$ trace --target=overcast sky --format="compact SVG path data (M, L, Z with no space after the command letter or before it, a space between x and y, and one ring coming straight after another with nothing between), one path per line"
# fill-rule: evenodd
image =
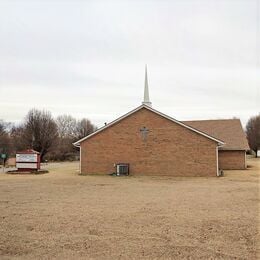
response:
M260 73L259 69L260 41L259 23L260 9L258 0L155 0L104 1L50 0L0 0L0 119L20 123L30 108L48 109L55 117L60 114L70 114L76 118L87 117L99 127L125 113L141 104L143 96L144 78L144 66L148 63L148 77L151 100L154 108L179 120L207 119L239 117L244 125L250 116L258 114L260 110Z

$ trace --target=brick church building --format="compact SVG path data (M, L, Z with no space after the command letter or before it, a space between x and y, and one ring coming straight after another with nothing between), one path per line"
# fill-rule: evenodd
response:
M152 108L149 96L147 77L147 71L145 74L145 83L144 100L142 105L74 143L74 145L80 147L80 172L83 174L110 174L116 171L116 165L123 163L129 166L129 173L132 175L160 175L183 176L218 176L221 169L246 169L246 151L249 147L239 119L221 120L179 121Z

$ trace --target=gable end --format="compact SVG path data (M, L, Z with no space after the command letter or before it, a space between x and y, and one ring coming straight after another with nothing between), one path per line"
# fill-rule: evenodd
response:
M74 143L72 144L75 146L79 147L80 145L80 143L93 136L110 127L115 124L131 115L144 108L152 112L161 116L162 117L174 122L179 125L205 137L216 142L217 142L218 145L224 145L224 143L223 141L216 138L207 134L192 127L185 124L184 123L177 120L158 111L150 107L143 104L135 109L122 116L106 125L100 128L96 131L89 135L81 139Z

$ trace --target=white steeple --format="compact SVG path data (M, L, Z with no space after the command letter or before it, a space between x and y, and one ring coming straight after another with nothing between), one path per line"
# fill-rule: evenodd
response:
M150 103L149 94L148 82L147 73L147 65L145 65L145 77L144 92L144 99L142 103L143 104L151 107L152 105L151 101Z

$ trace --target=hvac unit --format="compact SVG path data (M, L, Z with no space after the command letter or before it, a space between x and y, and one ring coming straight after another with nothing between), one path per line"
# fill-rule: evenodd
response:
M116 175L129 175L129 164L127 163L120 163L116 164Z

